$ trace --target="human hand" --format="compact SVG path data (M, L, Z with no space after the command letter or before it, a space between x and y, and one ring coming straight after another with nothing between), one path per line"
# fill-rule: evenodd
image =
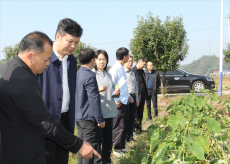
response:
M132 96L129 96L129 102L132 103L134 102L134 98L133 100Z
M105 121L102 123L97 125L101 128L104 128L105 126Z
M136 101L136 105L138 108L139 105L139 101L137 99Z
M117 102L116 103L117 108L120 108L121 104L121 101L120 100Z
M102 92L106 90L108 88L106 86L102 86L99 88L99 92Z
M116 96L120 94L120 90L118 84L115 88L113 95L114 95Z
M90 144L84 141L83 140L83 144L82 146L78 152L81 156L83 159L88 159L93 158L93 154L94 154L99 158L101 158L100 154L95 150L93 148Z

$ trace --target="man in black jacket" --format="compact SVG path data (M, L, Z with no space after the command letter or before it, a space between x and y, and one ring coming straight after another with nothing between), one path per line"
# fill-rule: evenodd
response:
M151 112L151 99L152 99L154 110L154 118L158 116L157 102L157 98L158 88L159 88L161 84L160 81L160 77L158 71L154 70L153 69L153 64L152 62L148 62L147 65L147 69L145 77L146 79L146 83L148 91L148 95L146 100L147 108L148 117L147 121L151 120L152 119Z
M137 64L131 69L135 74L137 83L138 90L138 94L139 106L137 107L136 116L136 121L139 122L135 125L137 130L138 128L142 133L142 124L143 114L145 102L145 100L147 96L147 88L145 78L145 73L143 69L146 65L147 61L147 59L143 57L139 59Z
M39 32L32 32L24 37L21 41L19 47L19 54L17 55L1 67L0 72L0 126L1 136L0 140L2 148L1 151L1 160L2 164L46 164L44 138L47 137L65 149L74 153L78 153L82 155L82 157L87 159L92 158L93 154L97 154L100 158L100 155L87 143L78 138L69 132L61 125L60 118L53 117L45 105L43 100L40 86L37 79L36 74L41 74L49 64L49 59L52 54L52 42L46 34Z

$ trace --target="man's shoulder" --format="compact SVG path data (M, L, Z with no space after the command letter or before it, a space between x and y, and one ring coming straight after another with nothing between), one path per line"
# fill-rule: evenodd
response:
M80 78L89 78L96 77L96 73L89 69L84 67L80 67L80 68L77 73L78 77L79 80L80 77L78 76L83 76Z

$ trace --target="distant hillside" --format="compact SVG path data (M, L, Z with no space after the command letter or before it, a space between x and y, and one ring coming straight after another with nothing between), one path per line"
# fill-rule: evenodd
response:
M7 60L3 59L1 60L0 61L0 69L1 67L6 61Z
M193 74L202 75L209 75L209 74L214 72L215 71L219 71L219 57L215 56L216 55L208 56L205 55L200 58L201 59L195 60L190 64L182 65L180 67L181 69ZM224 62L223 65L223 70L230 70L230 65Z

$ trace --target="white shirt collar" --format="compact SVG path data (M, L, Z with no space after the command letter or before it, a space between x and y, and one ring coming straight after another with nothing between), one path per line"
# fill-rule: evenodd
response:
M65 55L63 59L62 60L62 56L60 55L53 49L54 52L57 57L58 57L59 61L67 60L68 56L69 55Z

